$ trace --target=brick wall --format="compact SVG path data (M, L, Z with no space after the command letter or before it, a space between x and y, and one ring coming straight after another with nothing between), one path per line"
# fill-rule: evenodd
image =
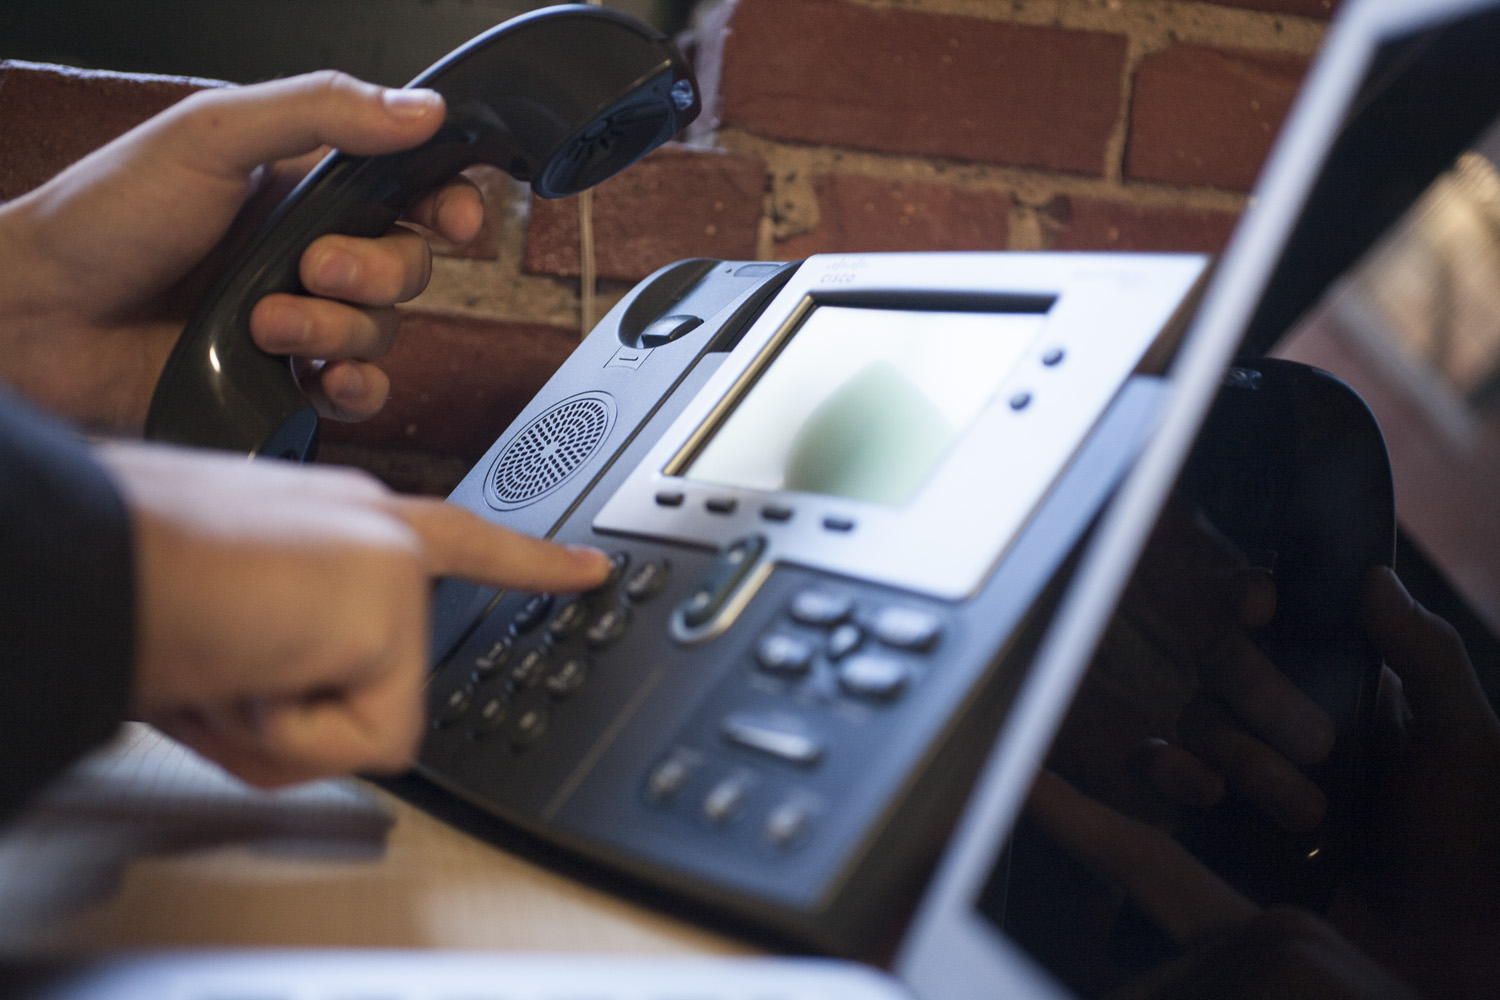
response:
M684 144L668 147L597 189L594 208L598 266L605 305L661 264L685 257L787 259L836 250L1047 249L1218 250L1226 239L1335 4L1330 0L723 0L702 10L690 42L709 107ZM365 425L328 427L325 459L363 464L401 488L443 493L476 459L575 344L580 310L575 202L530 201L522 187L494 171L481 174L491 216L477 244L441 255L429 291L405 309L401 340L387 362L394 386L387 412ZM0 198L12 197L202 82L80 73L8 63L0 71Z

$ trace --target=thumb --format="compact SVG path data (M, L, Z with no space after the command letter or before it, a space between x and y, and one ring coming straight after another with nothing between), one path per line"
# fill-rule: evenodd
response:
M1475 726L1494 726L1493 716L1457 630L1413 599L1391 569L1377 566L1366 576L1362 598L1362 621L1378 653L1401 681L1403 691L1413 713L1414 722L1424 734L1440 733L1459 738L1470 734Z
M384 88L332 70L253 85L200 91L172 107L151 124L174 149L182 161L212 175L245 177L261 164L298 156L329 145L357 155L385 153L414 146L433 135L445 117L443 97L431 90Z

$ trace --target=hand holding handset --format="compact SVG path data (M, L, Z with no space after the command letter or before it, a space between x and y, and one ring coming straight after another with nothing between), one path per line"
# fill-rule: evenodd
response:
M1360 625L1360 589L1370 567L1393 565L1396 528L1392 476L1383 438L1372 414L1354 391L1329 374L1291 361L1267 359L1231 369L1184 474L1183 487L1209 519L1255 562L1267 563L1278 595L1274 618L1253 637L1269 660L1333 720L1335 740L1328 758L1304 769L1328 799L1324 821L1299 834L1280 828L1257 808L1234 794L1182 833L1184 843L1236 887L1263 906L1289 902L1321 911L1328 903L1362 799L1362 743L1374 709L1382 663Z
M569 4L518 16L464 44L407 85L435 90L445 97L448 119L433 138L412 150L366 158L333 152L276 209L189 321L159 380L147 418L147 438L301 460L309 459L316 448L317 420L286 359L263 352L250 341L250 310L268 293L302 291L297 269L303 252L318 237L332 233L370 237L383 234L416 199L470 165L489 163L528 183L540 197L565 197L604 181L672 137L696 117L701 105L690 67L669 40L658 31L614 10Z

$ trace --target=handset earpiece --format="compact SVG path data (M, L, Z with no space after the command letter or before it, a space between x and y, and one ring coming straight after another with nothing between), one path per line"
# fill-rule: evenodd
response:
M474 163L491 163L530 185L537 196L555 198L574 194L619 172L679 132L701 110L698 90L689 65L665 35L627 15L605 8L577 4L546 8L511 19L455 50L407 85L436 90L447 100L447 119L436 135L417 148L393 154L363 157L332 153L300 183L253 237L190 320L168 360L152 398L146 424L147 438L301 460L313 457L319 420L295 380L288 359L260 351L250 340L249 315L255 304L269 292L302 292L298 272L301 255L316 238L329 233L373 237L385 232L416 198Z

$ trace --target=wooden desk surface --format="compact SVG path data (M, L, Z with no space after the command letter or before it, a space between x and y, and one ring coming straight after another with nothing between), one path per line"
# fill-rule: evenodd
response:
M478 841L373 786L355 781L326 782L274 794L249 790L145 726L130 726L111 750L87 761L0 837L0 954L75 953L103 949L210 945L399 947L672 954L749 954L751 947L614 898Z

